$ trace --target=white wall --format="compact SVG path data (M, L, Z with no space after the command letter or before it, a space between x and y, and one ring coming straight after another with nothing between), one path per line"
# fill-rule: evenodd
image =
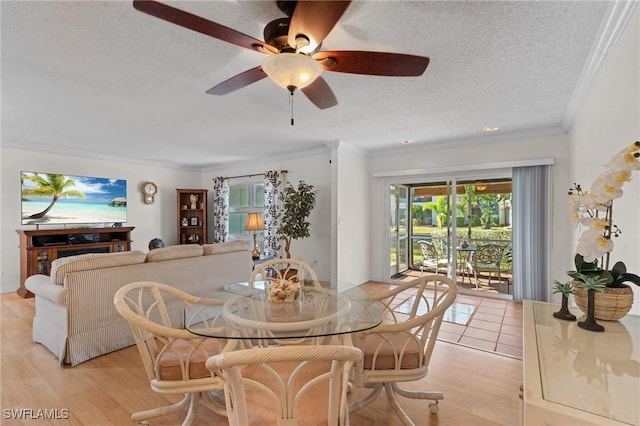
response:
M371 163L371 173L449 168L453 170L479 166L496 167L497 163L547 158L554 158L555 164L552 168L550 187L552 192L550 234L551 239L549 256L550 278L549 289L553 279L563 279L571 263L572 251L570 240L569 220L566 205L566 200L568 177L568 139L566 135L553 136L488 143L479 143L462 148L458 146L438 149L408 149L404 146L399 146L397 150L373 157ZM383 275L383 262L390 263L385 257L384 245L386 240L382 231L389 221L382 216L384 203L388 204L384 179L373 179L371 191L371 205L376 207L371 209L371 247L370 258L372 279L382 280L389 279Z
M239 165L207 171L202 174L201 187L212 190L212 179L217 176L257 175L269 170L287 170L287 181L296 186L299 180L303 180L307 183L314 185L317 190L316 206L311 213L309 220L311 237L306 239L292 241L290 250L292 258L299 258L313 266L321 280L331 280L331 264L332 260L331 243L331 205L332 201L331 180L331 154L329 148L298 155L298 157L284 156L280 158L270 158L260 162ZM208 219L210 224L210 239L212 236L213 218L211 214ZM210 207L212 199L210 193L209 197Z
M570 182L577 182L588 188L600 172L603 163L625 146L640 139L640 6L635 12L607 62L596 79L585 101L577 114L570 132ZM614 202L613 220L622 230L621 236L615 240L611 261L624 261L629 271L640 275L640 170L633 174L633 180L623 186L624 196ZM632 285L635 296L631 313L640 314L640 287ZM573 249L578 235L576 231L573 236Z
M128 216L126 225L135 227L132 233L132 249L147 251L149 241L156 237L162 238L167 245L176 244L176 188L185 187L199 187L201 182L201 173L184 171L120 162L101 160L68 155L60 155L43 152L0 147L1 184L0 241L1 241L0 260L1 271L0 292L15 291L19 286L19 257L17 229L35 229L35 226L22 226L20 204L21 194L20 171L37 171L89 176L127 179ZM148 180L153 181L159 186L154 204L148 205L143 203L139 185Z
M342 141L335 150L334 161L333 165L336 169L336 207L335 218L336 240L337 280L343 282L354 284L360 284L370 279L370 226L369 219L371 211L375 209L370 201L370 186L369 159L364 152Z

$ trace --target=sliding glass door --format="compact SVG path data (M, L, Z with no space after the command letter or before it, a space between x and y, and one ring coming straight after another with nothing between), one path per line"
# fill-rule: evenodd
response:
M408 197L409 199L409 187L405 185L393 184L389 188L390 215L389 217L389 232L388 236L391 271L391 275L394 276L408 270L409 266L408 252L409 254L408 244L409 218Z
M447 179L431 182L425 180L408 183L396 183L389 186L389 198L391 202L391 223L389 235L391 260L391 278L400 275L418 275L425 260L420 241L425 241L434 246L439 262L447 266L424 269L431 273L445 273L451 278L458 281L460 287L487 293L511 294L511 259L512 255L511 218L511 177L454 176ZM480 261L487 251L492 251L489 261Z
M453 267L448 260L453 258L451 239L453 234L452 225L452 201L455 196L452 190L452 180L439 182L410 185L411 203L411 225L409 230L412 258L411 269L424 268L423 262L431 259L425 259L421 249L421 241L430 245L430 256L436 256L435 261L444 264L446 259L446 266L434 268L428 267L424 270L431 272L445 273L449 275Z

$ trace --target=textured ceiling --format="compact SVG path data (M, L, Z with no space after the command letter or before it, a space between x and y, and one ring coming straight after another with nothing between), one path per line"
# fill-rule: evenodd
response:
M262 62L264 55L193 32L134 10L130 1L98 2L17 2L1 1L2 144L106 157L125 157L129 160L181 167L205 168L268 156L319 148L340 140L370 151L400 148L400 141L411 138L415 144L478 143L507 135L558 132L610 4L596 1L469 1L354 1L322 45L323 50L361 50L386 51L429 56L432 61L424 75L415 78L379 77L325 72L323 76L338 98L338 106L325 110L316 109L300 92L294 96L295 126L291 127L288 93L267 78L223 97L205 94L210 87ZM259 39L265 24L283 15L272 1L230 1L166 2ZM487 135L482 128L500 125L498 134Z

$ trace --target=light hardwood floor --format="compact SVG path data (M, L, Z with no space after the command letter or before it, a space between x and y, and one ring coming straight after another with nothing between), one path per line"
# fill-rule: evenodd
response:
M54 356L42 346L31 341L31 325L34 312L33 299L22 299L14 294L0 295L1 324L0 329L0 380L1 402L0 425L129 425L131 412L177 401L176 397L165 397L151 392L135 346L105 355L73 367L60 368ZM402 400L402 404L418 425L519 425L518 389L522 381L522 360L439 341L435 349L428 376L409 387L444 391L445 395L437 415L430 414L425 401ZM390 408L385 397L381 395L373 404L351 415L351 426L370 425L391 426L402 425ZM68 410L69 420L19 420L7 418L8 409L57 409L60 414ZM195 425L227 425L226 419L218 416L202 406L198 413ZM162 426L179 424L185 413L155 419L149 424Z

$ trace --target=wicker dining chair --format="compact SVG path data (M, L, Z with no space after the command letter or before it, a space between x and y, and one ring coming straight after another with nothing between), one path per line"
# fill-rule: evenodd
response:
M302 285L320 287L320 283L316 273L310 265L299 259L271 259L256 265L249 278L249 286L253 288L253 283L259 278L263 280L276 279L284 279L296 281Z
M375 296L385 306L385 314L382 324L373 329L353 334L354 345L363 350L363 358L355 364L352 377L355 386L371 388L371 391L358 401L351 402L349 411L355 411L373 402L384 389L388 400L393 410L405 425L415 425L398 402L397 394L407 398L431 400L429 407L432 414L438 411L438 401L444 398L442 392L409 390L398 383L420 380L426 376L438 333L446 310L456 299L457 289L454 281L442 275L428 275L392 288Z
M211 391L223 391L222 381L206 368L205 363L210 356L221 352L220 343L215 339L198 336L182 328L184 316L184 308L189 305L198 304L219 305L223 303L210 299L202 299L188 294L171 286L153 282L134 282L121 287L114 296L114 305L119 314L129 322L143 365L153 391L162 394L180 394L184 396L181 400L173 404L133 413L131 417L132 421L146 424L146 420L178 411L188 405L189 409L182 425L190 425L194 419L198 405L202 403L217 414L226 415L226 411L223 405L217 401ZM207 398L200 398L204 393Z
M224 384L228 420L231 426L244 426L248 424L250 411L252 424L263 424L287 426L317 424L332 426L343 426L349 424L346 397L349 373L353 363L361 359L362 353L359 349L346 345L320 345L316 346L288 346L234 350L213 356L207 360L206 366L220 378Z

